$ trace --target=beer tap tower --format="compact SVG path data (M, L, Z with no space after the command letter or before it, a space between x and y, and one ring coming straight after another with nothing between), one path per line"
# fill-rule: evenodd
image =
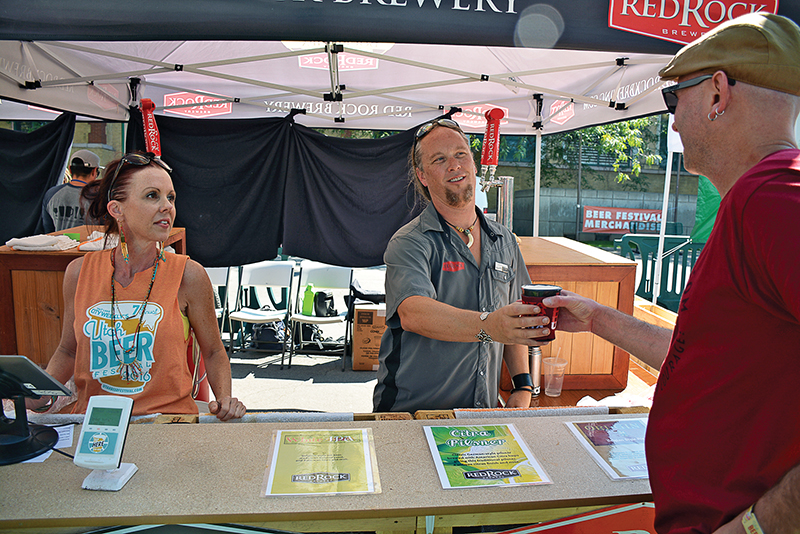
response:
M498 108L492 108L484 113L487 122L481 152L481 173L480 184L481 190L485 192L494 186L498 186L497 207L497 221L513 231L513 176L502 176L495 178L495 174L498 162L500 138L499 130L500 122L505 115L504 111Z

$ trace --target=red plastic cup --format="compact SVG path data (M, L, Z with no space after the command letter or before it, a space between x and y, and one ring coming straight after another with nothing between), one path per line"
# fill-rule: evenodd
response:
M541 310L538 316L546 315L549 319L549 325L531 327L536 329L549 328L550 332L548 336L536 338L541 341L551 341L555 339L555 332L557 325L559 308L550 308L542 304L543 299L549 297L559 295L562 288L558 286L545 284L522 285L522 303L537 305Z

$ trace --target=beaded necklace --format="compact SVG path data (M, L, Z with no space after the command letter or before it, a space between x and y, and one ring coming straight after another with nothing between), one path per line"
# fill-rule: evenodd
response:
M153 266L153 272L147 293L142 305L139 315L138 323L134 334L135 344L129 348L125 349L116 334L116 314L119 313L121 320L128 320L134 318L136 313L124 318L118 308L115 291L115 253L112 251L111 260L112 266L111 287L112 301L111 299L112 345L114 351L114 355L119 364L118 367L118 373L121 379L127 381L139 381L143 375L143 371L138 359L139 336L143 319L157 272L159 259L163 259L163 248L161 253L156 255ZM129 363L125 363L126 357L134 351L133 360ZM121 359L116 348L117 346L122 353Z
M448 221L444 221L458 231L466 235L468 239L467 246L470 249L474 242L474 237L471 233L478 219L477 215L471 226L470 225L467 229L454 225Z

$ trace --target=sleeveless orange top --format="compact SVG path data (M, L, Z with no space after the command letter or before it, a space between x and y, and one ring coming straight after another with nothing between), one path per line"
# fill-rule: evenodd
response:
M153 275L152 268L136 274L132 282L125 288L115 281L115 303L113 322L111 305L112 249L87 254L84 258L76 290L74 327L77 343L74 377L78 392L78 399L73 408L73 413L85 413L89 398L94 395L123 395L134 399L133 415L154 413L177 414L197 413L198 409L191 395L192 380L187 361L188 332L178 303L178 291L188 256L164 253L164 261L160 261L148 303L137 336L136 331L141 315L141 308Z

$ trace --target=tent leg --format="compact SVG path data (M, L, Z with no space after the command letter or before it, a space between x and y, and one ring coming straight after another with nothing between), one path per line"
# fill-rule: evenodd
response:
M664 196L662 206L662 210L661 221L657 253L655 260L655 267L653 275L653 286L652 300L653 304L657 304L657 300L661 289L661 274L663 266L663 255L666 229L667 214L668 210L670 185L674 152L669 151L668 155L665 175Z

